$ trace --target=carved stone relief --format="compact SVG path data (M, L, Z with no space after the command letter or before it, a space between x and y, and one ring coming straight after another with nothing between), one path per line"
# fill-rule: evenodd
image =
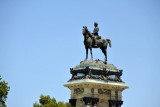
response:
M82 94L84 92L84 88L76 88L75 90L74 88L74 93L77 94Z
M104 94L111 95L111 90L103 89L98 89L98 93L100 94Z

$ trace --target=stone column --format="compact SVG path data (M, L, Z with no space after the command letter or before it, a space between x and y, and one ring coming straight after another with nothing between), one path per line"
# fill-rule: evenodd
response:
M114 107L115 103L115 100L109 100L109 107Z
M71 103L71 107L76 107L76 99L69 99L69 103Z
M92 93L91 92L91 88L87 85L85 85L84 92L84 97L91 97Z
M121 107L121 106L123 103L123 101L116 101L116 107Z
M71 91L71 99L74 99L75 95L74 94L74 89L70 89Z
M92 98L90 97L84 97L83 100L85 103L85 107L90 107L90 105Z
M122 91L118 91L118 100L122 100Z
M114 100L115 100L115 95L116 97L115 92L115 90L111 90L111 98L109 99Z
M92 107L97 107L97 104L99 100L99 98L92 98Z
M98 96L98 89L94 88L94 96L93 97L97 98Z

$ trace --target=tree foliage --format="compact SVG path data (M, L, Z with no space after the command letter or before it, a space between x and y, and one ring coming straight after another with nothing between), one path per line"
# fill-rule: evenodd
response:
M33 104L33 107L69 107L71 106L70 103L67 102L67 103L65 103L61 101L57 102L56 99L54 97L52 98L48 95L46 96L45 95L40 95L39 103L36 102ZM39 104L40 103L40 104Z
M8 93L8 92L10 89L10 87L9 87L7 82L3 81L1 81L2 79L0 74L0 102L2 103L3 107L6 107L5 103Z
M44 105L50 103L51 98L50 97L48 94L47 96L41 95L39 100L40 104Z

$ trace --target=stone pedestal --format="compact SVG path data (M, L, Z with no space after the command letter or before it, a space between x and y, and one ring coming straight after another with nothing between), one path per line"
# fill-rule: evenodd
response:
M118 70L113 64L105 64L101 62L103 61L85 61L87 62L82 62L74 68L71 68L71 71L72 77L68 82L67 84L64 84L64 86L69 88L71 91L71 98L69 102L70 102L72 107L116 107L121 107L122 103L123 105L122 96L122 91L125 89L129 88L129 86L126 86L124 82L121 80L122 70Z

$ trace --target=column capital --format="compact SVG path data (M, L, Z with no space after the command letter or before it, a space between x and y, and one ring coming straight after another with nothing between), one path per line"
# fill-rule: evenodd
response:
M118 100L117 102L116 100L116 105L117 107L121 107L121 106L123 103L123 101Z
M96 106L99 100L99 98L92 98L92 106Z
M85 103L85 105L90 105L92 98L90 97L84 97L83 100Z
M71 103L71 107L76 107L76 99L69 99L69 103Z
M115 106L113 105L117 102L114 100L109 100L109 107Z

